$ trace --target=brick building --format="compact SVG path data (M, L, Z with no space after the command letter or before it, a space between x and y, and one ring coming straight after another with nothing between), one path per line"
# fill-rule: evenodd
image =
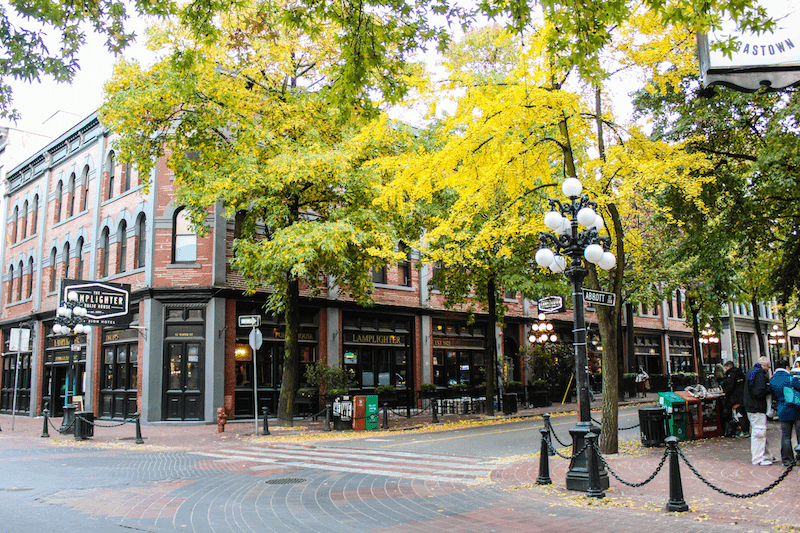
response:
M70 348L68 339L52 334L61 279L88 280L131 285L131 324L93 328L74 353L76 395L100 418L122 418L139 411L144 421L215 421L218 406L238 417L254 416L254 378L258 386L259 404L275 410L282 372L284 326L280 318L263 315L264 293L245 297L243 279L228 265L236 223L211 208L207 220L209 233L201 238L190 231L181 206L175 204L173 174L162 162L155 167L146 191L136 170L116 161L111 134L93 114L48 143L45 147L6 172L6 236L0 255L3 270L0 320L3 348L0 412L11 412L15 379L18 411L34 417L47 407L57 417L63 407ZM318 360L354 370L360 391L370 391L382 383L417 392L423 382L443 387L457 381L475 387L484 381L486 335L495 334L504 358L508 380L526 381L525 369L517 353L538 313L535 303L508 296L505 327L488 329L485 314L469 325L467 313L444 310L441 295L429 285L430 264L417 268L413 252L408 260L374 273L376 306L364 310L326 287L316 297L307 297L302 311L301 366ZM636 314L634 335L626 343L629 369L643 363L651 372L666 371L666 357L694 355L691 338L680 314L668 312L665 302L660 315ZM251 329L238 327L237 316L262 315L263 346L256 353L256 377L248 337ZM9 331L19 327L33 328L30 345L15 353L9 352ZM570 311L550 316L562 340L571 341L572 316ZM589 355L596 370L599 352L592 344ZM587 313L587 323L596 330L592 312Z

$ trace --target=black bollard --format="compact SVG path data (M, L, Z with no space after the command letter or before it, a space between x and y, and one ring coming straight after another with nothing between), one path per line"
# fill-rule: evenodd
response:
M543 485L553 484L549 473L549 454L548 456L549 448L548 444L549 442L549 430L546 428L540 428L541 438L540 455L539 470L539 474L536 480L536 484Z
M439 423L438 414L438 400L433 398L432 403L432 423Z
M604 498L605 495L600 482L600 476L598 468L599 459L597 453L597 441L598 435L591 431L586 434L587 447L586 450L587 467L589 475L589 480L587 496L597 498Z
M547 438L548 436L548 442L552 445L547 448L547 454L550 456L554 456L555 454L554 446L552 442L552 426L550 420L551 415L548 413L543 413L544 426L548 431Z
M684 499L682 487L682 483L679 470L679 459L677 446L679 439L673 435L664 439L670 456L669 471L669 502L667 503L666 510L672 512L687 512L689 508Z
M323 431L328 432L332 431L331 430L331 406L330 404L326 404L325 411L325 424L323 430Z
M261 435L264 436L270 435L269 429L268 426L268 407L264 406L266 407L262 407L263 417L263 427Z
M137 412L132 415L135 419L135 427L136 433L134 442L137 444L143 444L144 442L141 434L140 419L140 413Z
M381 427L381 429L387 429L389 428L388 417L388 403L384 401L383 408L384 408L383 413L383 419Z
M43 438L49 438L48 425L48 416L49 412L46 408L44 411L43 409L43 428L41 436Z

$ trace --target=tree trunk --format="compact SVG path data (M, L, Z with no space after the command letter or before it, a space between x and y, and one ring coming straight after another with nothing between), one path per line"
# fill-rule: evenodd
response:
M494 405L495 383L497 379L497 351L495 330L497 318L496 309L495 281L492 275L487 282L487 291L489 318L489 323L487 327L486 379L486 397L484 413L488 416L494 416Z
M699 341L700 337L699 320L699 307L694 299L687 299L688 308L691 314L694 345L696 347L698 356L696 358L698 377L698 382L701 384L705 384L705 364L703 352L703 346Z
M283 373L277 415L278 419L289 426L293 426L293 418L294 402L298 377L299 355L298 343L299 325L299 305L300 301L299 284L297 277L287 274L289 278L288 285L288 292L285 311L285 320L286 324L285 335Z
M735 362L738 367L745 369L750 366L750 362L743 364L739 356L737 332L736 327L736 320L734 314L733 302L729 299L727 305L728 306L729 326L731 341L731 347L732 353L731 360Z
M756 298L755 293L751 298L751 303L753 310L753 315L755 331L758 342L759 352L759 356L769 356L765 344L764 336L762 332L761 323L759 316L759 311L757 298Z

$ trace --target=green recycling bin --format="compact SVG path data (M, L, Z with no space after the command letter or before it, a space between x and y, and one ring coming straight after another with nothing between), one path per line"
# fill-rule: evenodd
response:
M377 395L366 395L366 413L365 430L378 429L378 416L379 412L378 397Z
M669 434L682 440L686 440L688 434L687 430L688 418L687 408L685 400L673 392L659 392L659 404L665 408L668 418L668 426Z

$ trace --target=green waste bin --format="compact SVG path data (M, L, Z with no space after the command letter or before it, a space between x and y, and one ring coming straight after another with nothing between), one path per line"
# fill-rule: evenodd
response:
M365 429L378 429L378 416L379 412L378 395L366 395L366 416Z
M669 434L683 440L687 439L688 431L687 433L688 417L687 408L685 400L673 392L659 392L659 404L665 408L668 419L668 426Z

